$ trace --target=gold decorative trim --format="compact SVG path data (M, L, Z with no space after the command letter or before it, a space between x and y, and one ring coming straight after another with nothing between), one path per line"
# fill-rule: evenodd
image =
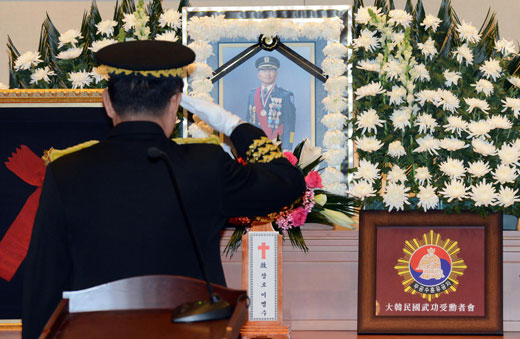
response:
M128 75L135 74L139 74L145 76L151 76L159 78L160 77L184 77L186 73L185 72L183 67L171 69L159 70L131 70L109 66L107 65L100 65L97 70L101 74L113 74L111 73Z
M4 320L0 320L0 332L6 331L4 332L11 331L21 331L22 329L22 324L19 320L11 322L9 321Z
M247 162L252 163L266 163L270 162L275 159L283 157L283 154L277 146L272 143L270 139L263 135L260 139L255 139L246 152L246 157Z
M17 104L22 103L26 104L47 103L102 103L102 95L103 89L10 89L6 90L0 90L0 104Z

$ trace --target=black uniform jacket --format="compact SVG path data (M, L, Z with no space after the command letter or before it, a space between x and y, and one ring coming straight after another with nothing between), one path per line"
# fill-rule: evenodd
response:
M23 338L37 338L65 290L77 290L128 277L155 274L171 274L198 278L202 277L168 172L164 162L150 160L147 156L148 147L154 146L166 152L171 160L185 205L205 261L210 280L216 284L226 285L219 253L220 233L228 217L265 215L286 206L303 193L305 185L301 172L282 157L267 163L240 165L217 145L207 144L178 145L165 137L162 129L156 123L139 121L119 123L105 141L57 160L48 166L26 262L23 295ZM230 136L239 154L243 156L251 142L265 134L259 129L249 124L240 124Z

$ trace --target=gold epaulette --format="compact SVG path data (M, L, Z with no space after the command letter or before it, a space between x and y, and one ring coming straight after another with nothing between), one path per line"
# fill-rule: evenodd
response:
M269 138L263 136L259 139L255 139L246 152L246 161L249 163L266 163L270 162L275 159L283 157L283 154L277 146L273 144Z
M82 149L87 148L95 144L99 143L99 141L97 140L89 140L91 141L84 142L80 144L73 146L67 148L62 150L55 149L51 147L49 150L45 151L43 156L42 157L46 164L48 164L53 161L63 156L68 154L73 153Z

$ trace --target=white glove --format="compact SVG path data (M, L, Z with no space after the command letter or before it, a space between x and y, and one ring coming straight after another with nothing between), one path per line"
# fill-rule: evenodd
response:
M182 94L181 102L181 106L196 115L213 129L223 133L228 136L231 134L234 129L241 121L239 117L227 111L218 105L198 98L192 97Z

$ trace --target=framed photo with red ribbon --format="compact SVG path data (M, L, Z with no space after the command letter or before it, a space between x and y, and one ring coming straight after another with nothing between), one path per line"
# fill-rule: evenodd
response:
M427 334L501 334L503 330L502 319L502 214L491 214L486 217L471 213L447 214L442 211L413 212L360 211L360 222L358 317L358 333Z

